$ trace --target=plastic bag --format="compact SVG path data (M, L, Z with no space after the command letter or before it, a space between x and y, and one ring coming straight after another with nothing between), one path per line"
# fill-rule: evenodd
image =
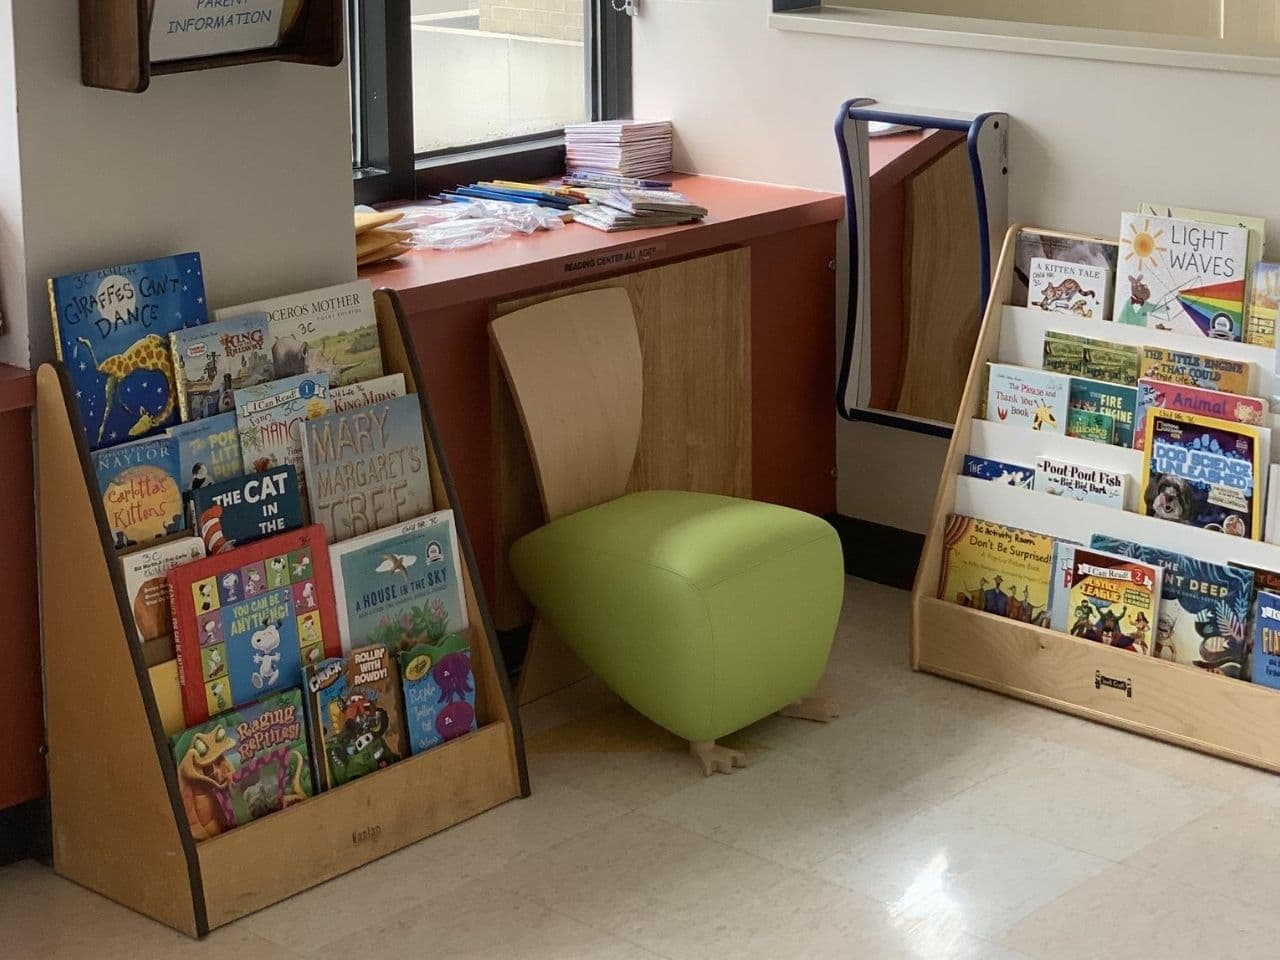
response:
M565 225L556 211L532 205L480 199L467 201L409 206L398 210L404 216L393 225L395 229L412 233L414 245L440 250L461 249L478 246L518 233L529 235L539 230L561 229Z

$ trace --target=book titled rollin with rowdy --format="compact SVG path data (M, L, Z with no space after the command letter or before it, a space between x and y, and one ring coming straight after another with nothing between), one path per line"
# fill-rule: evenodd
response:
M211 483L234 479L244 473L239 434L235 413L230 412L187 423L174 424L167 434L177 444L181 482L185 493Z
M235 391L236 411L244 468L250 472L259 472L289 463L302 472L302 423L330 413L328 376L324 373L309 374L288 377Z
M192 837L198 841L208 840L245 823L284 808L314 794L301 693L296 688L257 700L193 726L172 739L179 789Z
M1144 461L1143 511L1146 515L1255 540L1262 538L1260 437L1257 428L1210 419L1176 411L1153 409L1147 415Z
M1112 420L1113 436L1108 442L1128 448L1132 447L1137 404L1137 387L1072 376L1070 390L1070 403L1072 410L1104 414Z
M328 553L321 528L313 525L173 568L167 573L184 715L188 724L202 723L208 717L268 693L302 684L302 666L341 653Z
M420 644L400 653L405 713L411 750L416 754L476 729L475 686L468 642L455 632L432 644Z
M1147 410L1154 409L1173 410L1225 421L1257 426L1264 424L1268 407L1267 403L1261 399L1144 378L1139 381L1135 422L1141 428L1134 431L1133 445L1137 449L1145 448L1145 424Z
M1122 555L1107 553L1078 546L1059 545L1059 558L1066 570L1065 580L1053 584L1051 628L1081 638L1126 650L1146 656L1151 652L1151 637L1158 613L1162 572L1160 567Z
M292 466L284 465L270 470L200 487L191 493L192 515L196 531L202 538L210 555L224 553L238 546L303 526L302 503L296 471Z
M1048 600L1054 541L1052 537L976 518L950 515L944 530L944 547L939 589L939 598L1002 617L1043 626L1049 626Z
M1070 377L1061 374L1004 364L990 363L989 368L985 419L1046 432L1065 433L1070 397Z
M1133 387L1138 377L1140 347L1050 330L1046 332L1042 348L1042 361L1044 369L1054 372Z
M1139 377L1175 384L1197 387L1235 394L1249 394L1251 385L1252 373L1251 364L1247 362L1144 345L1140 360Z
M198 327L173 331L169 336L182 420L185 422L235 411L234 391L241 388L266 382L275 378L268 339L267 321L264 314L248 314Z
M120 558L126 593L134 619L135 633L148 667L173 659L172 622L166 578L167 572L174 567L204 557L207 553L199 537L186 536L172 539L123 554Z
M1101 534L1094 534L1089 545L1094 549L1128 557L1162 568L1161 599L1152 648L1153 656L1237 678L1246 678L1247 643L1246 632L1252 593L1252 574L1246 569L1207 561Z
M108 527L117 549L164 537L183 529L182 494L178 456L174 442L166 438L151 438L93 452L93 461Z
M172 331L205 323L207 318L200 258L195 252L176 256L94 270L52 278L48 282L57 357L66 364L91 450L160 432L178 419L178 404L168 336Z
M1033 487L1035 472L1033 468L1008 463L978 456L966 455L963 462L962 475L991 481L1007 485L1029 489Z

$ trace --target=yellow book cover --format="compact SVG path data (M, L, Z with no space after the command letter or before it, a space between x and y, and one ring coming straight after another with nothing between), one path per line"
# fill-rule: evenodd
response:
M954 515L948 518L944 533L944 550L939 592L939 598L1011 619L1047 627L1049 623L1048 603L1054 541L1052 537L976 518Z
M1142 348L1139 376L1169 383L1215 390L1222 392L1246 395L1250 393L1251 363L1158 347L1146 346Z

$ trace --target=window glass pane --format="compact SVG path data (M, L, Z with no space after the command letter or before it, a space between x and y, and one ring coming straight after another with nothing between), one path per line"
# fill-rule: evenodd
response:
M550 131L587 119L584 67L584 0L412 0L412 37L415 149L419 153Z

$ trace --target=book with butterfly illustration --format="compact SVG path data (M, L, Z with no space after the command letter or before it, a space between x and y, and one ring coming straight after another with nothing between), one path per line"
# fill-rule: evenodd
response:
M186 254L60 276L48 280L56 355L67 367L90 450L115 445L160 432L178 420L179 409L168 335L176 330L205 323L207 318L200 254Z
M275 378L268 339L268 327L265 314L250 314L169 333L169 338L174 360L174 371L182 420L186 422L235 411L234 392L243 387L264 383Z
M431 643L470 626L461 577L460 557L452 510L444 510L333 545L330 550L343 650L377 643L395 650L406 650L421 643Z
M1052 372L991 362L988 366L988 384L985 419L1047 432L1065 434L1070 406L1070 377Z

